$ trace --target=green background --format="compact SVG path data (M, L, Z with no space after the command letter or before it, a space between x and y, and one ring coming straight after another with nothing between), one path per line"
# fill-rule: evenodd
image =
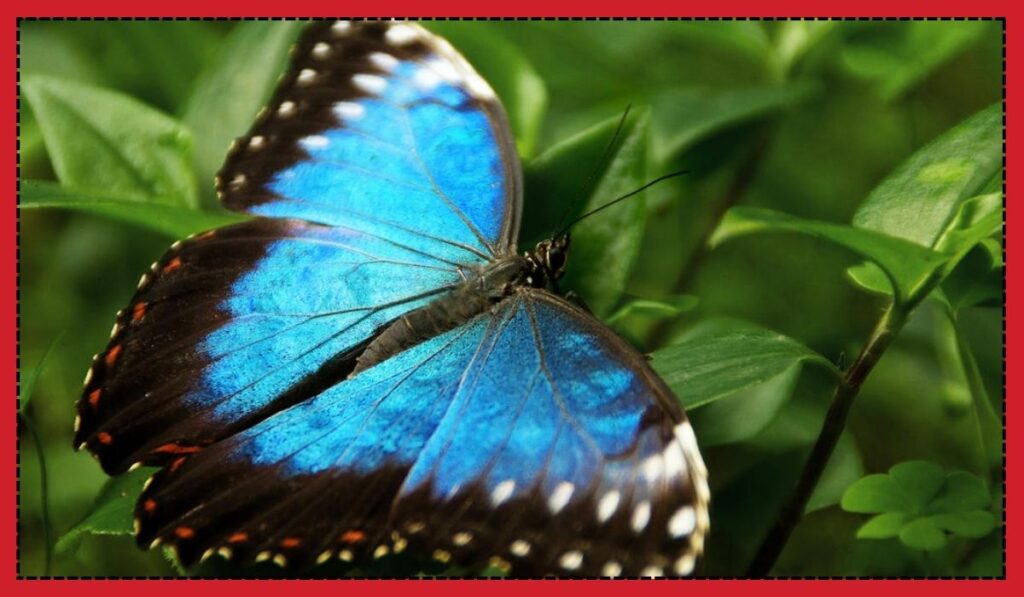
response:
M668 171L690 171L580 225L565 286L582 294L598 315L647 353L690 410L710 473L713 500L712 529L704 575L740 575L793 485L837 382L831 370L848 368L889 302L866 270L853 282L861 256L819 234L744 234L763 214L732 207L766 208L808 220L859 226L921 243L922 212L905 198L932 190L881 183L931 141L1002 99L1002 22L705 21L701 22L447 22L428 25L450 39L494 86L507 106L528 175L522 239L525 246L551 233L561 215L593 207ZM282 68L296 24L203 22L25 22L21 23L21 264L20 573L27 575L179 575L159 553L141 553L118 526L135 488L114 486L93 506L106 478L90 455L70 449L74 408L91 355L103 348L116 311L128 304L139 275L178 237L230 220L217 211L212 181L230 139L245 132ZM782 575L1001 575L1002 528L950 530L939 545L903 529L868 539L864 514L890 511L840 499L856 480L912 459L934 463L936 479L964 471L980 481L992 520L1001 520L1002 470L999 424L984 415L1003 412L1001 230L991 230L942 284L945 297L923 299L860 392L846 431L805 516L773 572ZM944 185L963 172L962 159L999 168L1001 126L997 106L953 134L942 162L922 169ZM952 201L1002 190L998 171L967 185ZM600 158L619 118L628 104L633 109L607 162ZM197 570L201 574L239 574L235 569L215 562ZM47 565L46 548L73 528ZM697 359L710 367L705 376L691 375ZM901 207L864 214L866 204ZM983 129L975 146L961 139ZM47 468L45 493L39 463Z

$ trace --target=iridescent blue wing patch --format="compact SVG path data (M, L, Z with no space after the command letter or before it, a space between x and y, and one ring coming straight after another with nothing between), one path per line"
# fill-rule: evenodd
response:
M312 24L296 47L293 67L250 133L237 141L218 177L218 188L227 207L265 216L299 218L330 225L392 227L491 256L505 253L516 237L521 206L521 170L504 111L490 87L448 43L414 24L378 22L323 22Z
M639 354L589 316L550 294L531 290L503 302L498 309L406 351L197 454L177 470L163 470L139 500L140 542L172 542L186 562L214 552L243 561L269 559L296 566L336 559L359 562L409 548L475 570L493 564L521 575L689 575L702 548L708 522L706 473L689 426L673 398Z
M129 306L119 314L108 348L94 359L79 404L75 442L96 453L107 472L118 472L135 463L174 464L210 444L344 379L361 348L387 323L441 295L514 242L520 209L519 167L500 103L472 68L444 41L411 24L326 22L312 25L297 44L292 65L267 109L249 134L236 142L218 179L224 205L268 217L201 235L176 245L145 275Z
M119 472L135 462L169 464L284 407L304 399L343 379L354 366L356 355L377 330L401 314L423 305L462 280L461 268L417 249L360 231L290 220L258 219L194 237L176 245L144 275L130 305L120 312L107 348L93 360L78 408L77 444L84 444L97 455L107 472Z

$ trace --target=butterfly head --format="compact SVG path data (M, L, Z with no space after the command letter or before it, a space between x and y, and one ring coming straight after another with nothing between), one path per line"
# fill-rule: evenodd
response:
M553 238L539 242L534 250L527 253L526 258L529 264L529 282L536 287L543 287L550 283L555 283L564 275L571 239L568 232Z

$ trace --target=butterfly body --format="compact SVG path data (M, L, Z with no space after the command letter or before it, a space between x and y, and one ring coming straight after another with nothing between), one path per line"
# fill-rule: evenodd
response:
M558 235L520 256L515 250L521 206L521 171L503 110L492 90L447 42L412 24L325 22L313 24L296 45L293 65L255 127L232 148L218 182L224 204L257 217L177 243L142 279L129 307L120 313L109 345L92 363L79 404L75 443L90 449L112 475L139 463L163 467L142 492L135 512L139 545L171 544L186 566L212 553L245 563L267 560L300 570L332 559L361 564L405 549L472 570L495 564L517 575L686 575L692 573L708 528L708 485L696 441L677 400L635 349L557 292L569 247L569 235Z

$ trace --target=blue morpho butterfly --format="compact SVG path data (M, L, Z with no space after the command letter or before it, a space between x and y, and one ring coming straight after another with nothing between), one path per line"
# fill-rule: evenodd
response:
M91 366L78 407L77 445L89 448L112 475L139 464L162 466L138 499L136 516L139 545L172 545L185 566L214 553L243 562L270 560L300 570L335 558L360 564L403 549L476 570L495 564L517 575L632 576L690 575L708 530L709 487L694 435L677 401L638 352L583 310L547 290L562 273L569 237L554 238L522 256L515 253L522 200L521 170L503 108L490 87L447 42L408 22L313 23L296 44L292 67L250 133L235 143L217 180L224 205L259 217L178 242L142 279L130 305L119 314L110 344Z

